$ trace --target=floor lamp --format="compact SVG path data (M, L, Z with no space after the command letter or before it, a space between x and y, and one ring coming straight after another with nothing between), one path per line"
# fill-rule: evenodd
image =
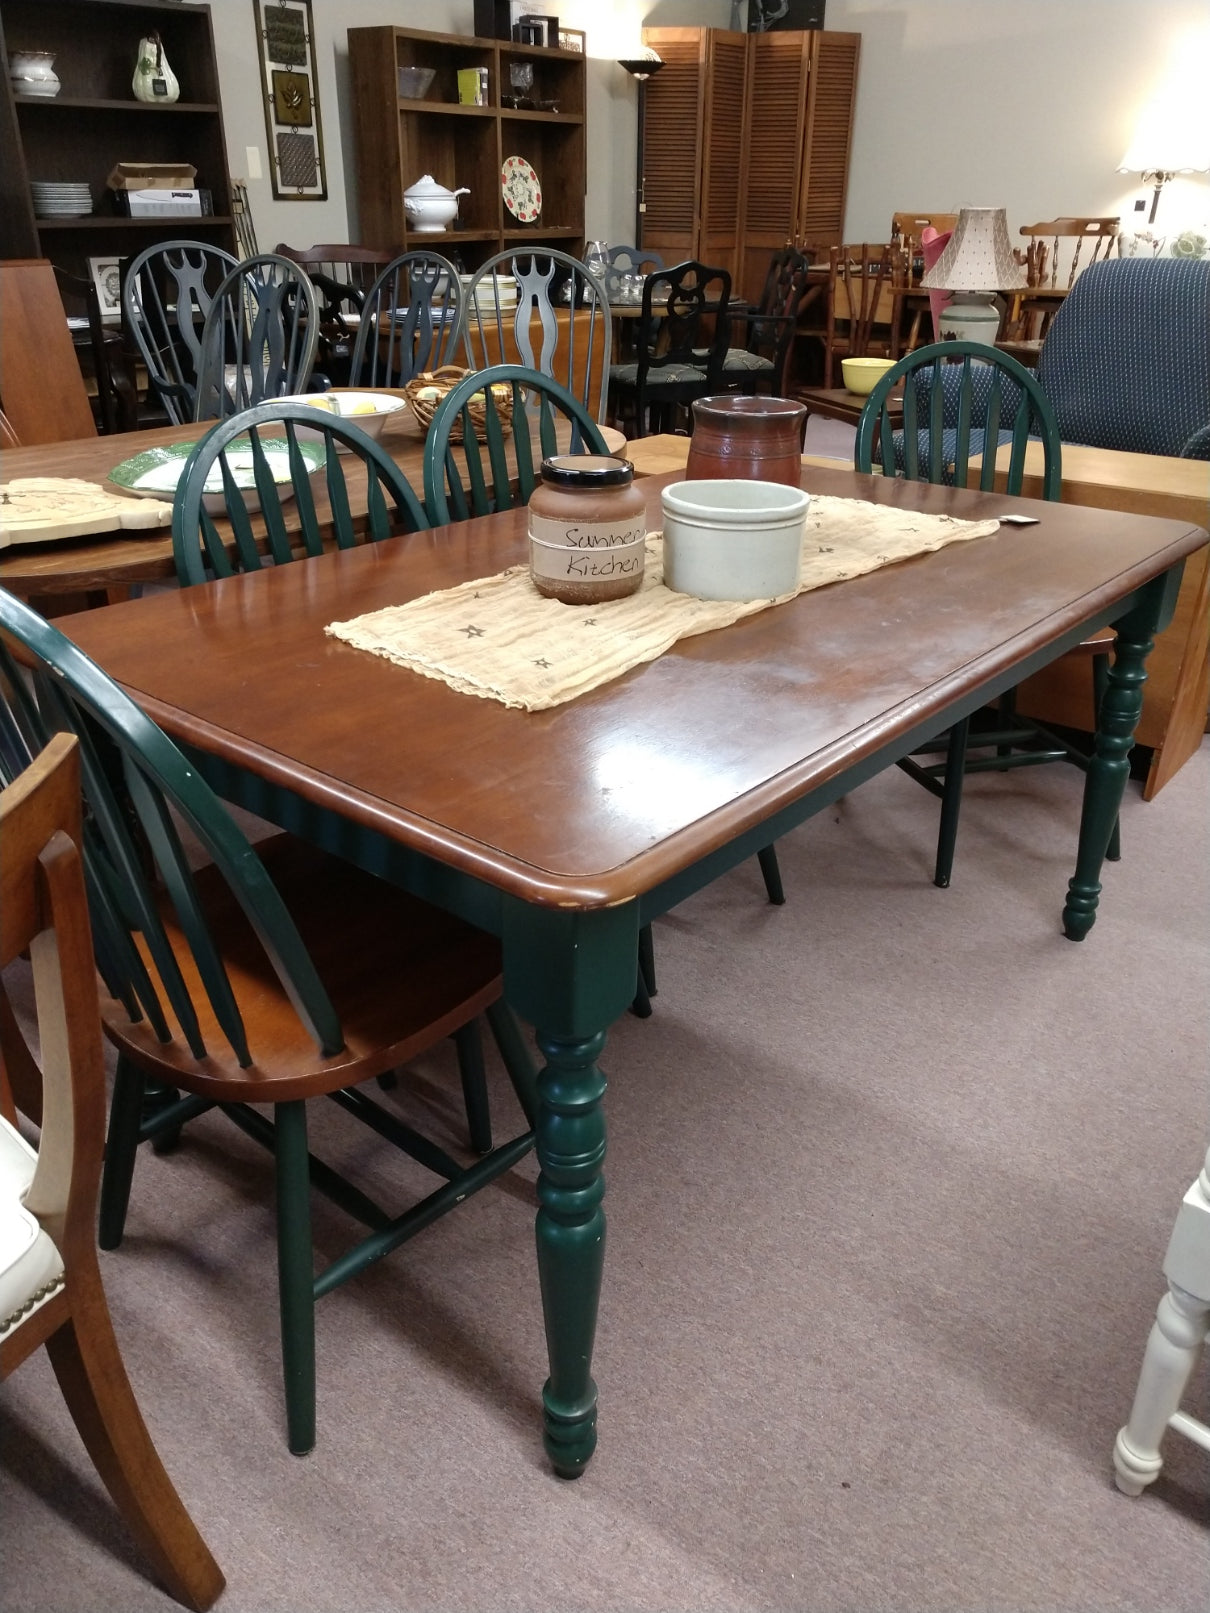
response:
M645 102L647 81L664 65L663 60L653 51L649 50L642 57L619 60L619 64L635 79L638 87L637 110L636 207L635 246L642 246L642 229L645 212L645 185L644 172L645 150Z

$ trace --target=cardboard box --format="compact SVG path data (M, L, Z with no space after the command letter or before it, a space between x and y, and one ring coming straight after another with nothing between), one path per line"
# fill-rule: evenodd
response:
M115 193L120 210L131 217L178 216L203 216L202 193L196 189L177 189L149 188L145 189L123 189Z
M119 162L112 169L105 183L114 191L190 190L196 177L196 167L186 163Z

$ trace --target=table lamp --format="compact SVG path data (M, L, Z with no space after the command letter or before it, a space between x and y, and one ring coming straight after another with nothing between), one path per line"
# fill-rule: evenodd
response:
M920 282L923 289L953 292L953 300L940 314L938 340L965 340L994 345L1001 315L993 300L996 292L1020 289L1026 284L1025 269L1015 261L1009 239L1005 208L963 208L945 250L934 266L925 272Z
M644 180L645 144L645 96L647 80L664 66L662 58L648 46L636 57L619 60L619 65L635 79L638 87L637 121L636 182L636 213L635 246L642 246L642 228L645 211Z
M1129 146L1118 166L1117 172L1138 172L1154 189L1148 224L1154 224L1162 187L1178 173L1210 171L1210 122L1206 118L1204 101L1199 97L1195 107L1178 94L1149 103L1142 113Z

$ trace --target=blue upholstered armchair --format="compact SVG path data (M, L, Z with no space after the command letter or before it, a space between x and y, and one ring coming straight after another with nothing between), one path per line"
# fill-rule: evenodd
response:
M1210 259L1117 259L1093 264L1079 276L1060 310L1055 315L1041 351L1037 374L1056 415L1062 441L1119 450L1210 459Z

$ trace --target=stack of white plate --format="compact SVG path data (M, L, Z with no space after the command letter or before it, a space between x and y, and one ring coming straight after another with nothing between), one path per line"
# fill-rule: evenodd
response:
M511 275L497 274L480 282L475 291L475 306L482 313L493 312L498 305L501 310L515 308L517 301L517 283ZM468 291L473 275L459 275L464 294Z
M35 215L46 218L63 217L79 217L91 214L93 210L93 201L89 185L85 182L53 182L31 181L31 189Z

